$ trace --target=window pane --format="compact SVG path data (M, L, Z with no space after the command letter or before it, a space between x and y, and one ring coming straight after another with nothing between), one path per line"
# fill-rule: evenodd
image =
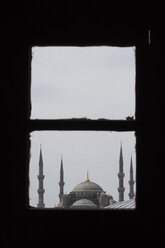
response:
M134 132L120 132L86 131L36 131L31 133L31 148L30 171L30 187L29 191L30 201L30 205L36 207L39 202L39 195L37 191L42 185L39 186L39 180L37 177L39 174L39 164L41 164L40 151L40 144L42 144L41 152L42 151L43 174L45 177L43 180L43 189L45 189L44 198L43 200L46 207L51 207L58 206L60 200L59 196L60 192L60 185L59 187L60 176L61 158L63 165L63 173L64 171L63 179L65 183L63 189L63 193L67 195L74 191L76 186L84 182L88 179L98 185L108 196L112 196L114 201L119 201L119 194L118 190L119 184L119 180L118 176L119 170L119 161L121 149L121 143L122 141L123 169L125 175L123 179L123 187L125 187L124 196L124 201L129 200L129 195L130 187L129 189L130 171L131 156L132 154L133 179L135 182L136 168L136 156L135 145L136 141ZM99 192L88 191L80 189L78 186L79 190L74 193L80 199L91 199L93 193L97 194ZM134 194L136 192L136 184L133 185Z
M32 50L32 82L31 91L32 109L31 118L45 119L78 118L85 118L96 119L100 118L113 119L126 119L128 116L135 117L135 60L134 47L123 48L115 47L102 46L100 47L34 47Z

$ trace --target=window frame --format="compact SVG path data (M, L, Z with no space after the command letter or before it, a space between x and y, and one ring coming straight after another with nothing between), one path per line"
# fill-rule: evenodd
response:
M112 120L108 119L96 119L98 120L80 118L60 119L30 119L31 101L30 94L31 96L31 74L32 48L38 44L34 44L29 47L30 54L29 67L29 71L30 75L29 80L29 92L28 96L29 110L29 117L27 120L26 124L28 135L30 136L30 133L34 131L115 131L119 132L134 131L136 138L136 148L137 146L138 135L139 125L139 107L138 109L139 100L137 95L138 93L138 84L137 79L138 81L137 72L138 71L137 64L137 54L138 48L137 44L125 46L122 47L129 47L134 46L135 48L135 119L130 119L128 115L125 120L123 119ZM138 211L139 206L137 201L138 197L138 182L137 178L138 172L138 159L136 154L136 180L135 178L136 184L136 207L133 211ZM47 211L53 208L36 209L38 208L30 208L29 201L29 192L26 192L27 197L26 198L26 209L30 210L31 209L39 211L45 210L43 211ZM80 46L77 42L76 44L70 44L70 46ZM28 143L29 145L28 149L30 150L30 137ZM122 211L117 209L116 209L112 211ZM90 44L90 46L95 46L95 44ZM130 212L129 208L126 212ZM68 211L68 209L64 209L66 210L61 211ZM112 47L111 44L107 45ZM47 43L46 46L50 46ZM54 44L55 47L58 44ZM58 46L62 46L59 43ZM85 46L89 46L86 43ZM115 47L121 47L118 45ZM52 209L55 211L58 209ZM98 211L97 209L92 211ZM75 209L71 211L76 211ZM68 46L68 44L65 45ZM29 165L29 160L28 163Z
M98 234L97 241L101 244L109 242L116 245L115 236L121 237L117 241L123 245L129 232L129 238L141 244L142 238L148 245L148 240L152 243L152 234L159 233L163 232L164 211L161 204L164 191L164 168L163 164L164 154L164 146L160 143L164 140L165 128L165 118L163 114L165 109L164 96L164 60L165 56L163 26L161 11L159 17L152 20L152 15L158 14L161 6L140 4L131 5L125 2L113 1L107 7L104 3L92 1L87 3L73 1L66 3L56 1L54 6L46 3L34 4L29 3L24 5L15 3L11 5L5 3L3 10L4 18L2 33L2 58L5 77L1 85L5 87L5 95L2 109L5 108L5 118L2 114L2 124L6 119L6 104L7 106L7 140L5 132L3 147L7 151L4 158L2 177L5 178L2 193L5 201L4 208L5 217L3 222L4 242L10 245L16 244L21 247L25 243L30 246L52 244L57 238L61 242L74 239L79 244L80 236L89 238L81 240L86 244L92 242ZM137 189L136 201L138 206L135 212L129 211L81 212L55 211L51 209L33 211L28 204L29 171L30 143L29 134L32 129L42 127L45 123L29 122L30 110L30 65L31 47L39 46L84 45L136 46L136 161L137 171L136 175ZM148 29L151 29L151 45L148 44Z

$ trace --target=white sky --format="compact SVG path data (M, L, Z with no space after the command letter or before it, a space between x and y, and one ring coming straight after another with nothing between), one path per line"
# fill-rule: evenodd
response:
M32 103L32 112L31 117L32 119L39 118L53 118L57 119L60 118L85 117L95 119L99 118L118 119L124 119L128 116L135 116L135 64L134 49L133 47L125 48L101 46L102 47L34 47L32 51L33 52L32 67L32 89L31 93Z
M84 48L72 47L33 47L32 72L32 85L31 89L32 111L31 118L44 119L82 117L87 117L93 119L101 118L116 119L124 119L128 116L135 116L135 67L134 48L100 47L88 47ZM37 131L31 133L30 185L29 192L31 206L37 206L38 200L38 180L39 154L40 144L42 144L45 180L44 181L45 195L44 195L46 207L52 207L59 202L58 193L59 195L59 176L61 155L63 154L64 172L65 183L64 190L68 193L78 184L85 180L87 171L88 171L90 180L100 185L106 192L111 194L115 200L118 200L118 179L117 175L119 167L119 154L121 140L123 145L124 166L125 178L125 200L128 200L128 186L131 152L133 157L134 175L136 170L135 137L134 132L108 132L64 131Z

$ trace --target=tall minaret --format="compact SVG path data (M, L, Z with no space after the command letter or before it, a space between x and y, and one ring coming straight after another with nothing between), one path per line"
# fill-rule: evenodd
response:
M125 192L124 183L124 179L123 181L125 174L123 172L123 158L122 147L122 143L121 146L120 151L119 166L119 174L118 172L119 184L118 190L119 194L119 202L122 201L124 201L124 190Z
M64 181L64 177L63 164L63 160L61 156L61 160L60 175L60 183L59 181L60 190L59 197L61 202L61 198L64 193L64 183L65 185Z
M130 199L133 199L135 195L134 192L134 187L133 172L133 166L132 161L132 157L131 155L130 169L130 179L129 183L130 187L130 190L129 195L128 193Z
M44 203L44 193L45 191L43 187L43 181L45 176L43 174L43 163L42 152L41 147L40 145L40 149L39 164L39 173L38 178L39 182L38 197L38 202L37 207L40 208L44 208L45 204Z

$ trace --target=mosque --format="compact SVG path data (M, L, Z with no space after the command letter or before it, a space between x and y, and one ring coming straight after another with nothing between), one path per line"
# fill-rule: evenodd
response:
M135 201L134 197L135 197L134 189L133 170L132 158L131 156L130 169L129 192L129 196L130 200L124 202L124 190L125 192L124 183L124 177L125 175L123 169L123 158L122 145L120 149L119 166L119 171L118 175L119 181L119 188L118 186L119 197L118 202L114 200L112 196L107 194L97 183L90 181L87 171L87 176L85 181L81 183L74 187L72 191L68 194L64 194L64 176L63 161L61 157L60 173L59 190L59 203L57 208L62 209L113 209L117 208L119 209L126 208L135 209ZM39 182L38 197L38 203L37 208L45 208L44 199L44 193L45 191L43 185L44 178L43 171L43 166L42 151L40 148L39 165L39 173L38 178Z

